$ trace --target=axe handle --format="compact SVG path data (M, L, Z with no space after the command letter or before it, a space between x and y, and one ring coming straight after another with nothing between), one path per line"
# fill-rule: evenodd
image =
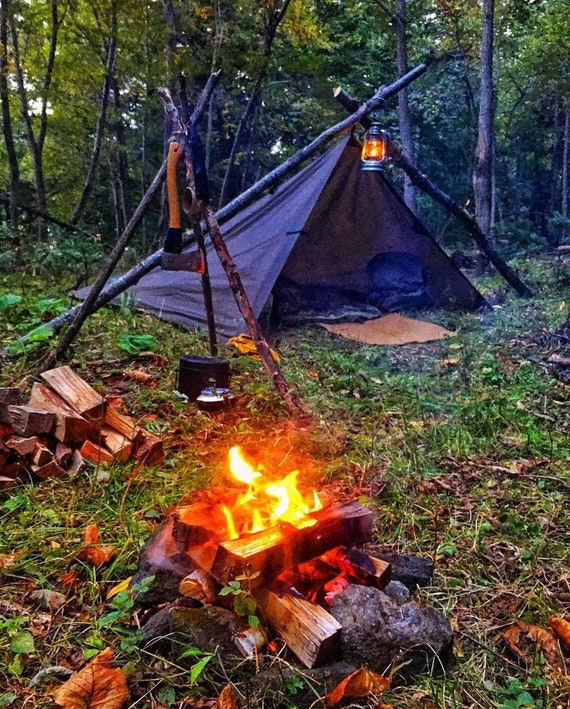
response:
M177 192L177 166L183 154L183 146L174 141L169 144L166 171L167 196L169 215L169 225L168 230L163 247L163 251L167 253L179 254L182 249L182 233L180 205Z

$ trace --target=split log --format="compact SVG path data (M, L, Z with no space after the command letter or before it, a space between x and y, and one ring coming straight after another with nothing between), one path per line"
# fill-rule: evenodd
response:
M41 467L55 460L55 456L54 455L47 446L38 443L31 457L33 465L40 467Z
M126 462L130 458L133 448L132 442L126 437L114 429L104 425L99 432L99 436L106 448L110 450L114 457L117 461Z
M370 540L373 531L374 517L373 511L361 505L356 500L343 504L329 507L309 515L317 523L303 528L296 528L289 524L283 524L234 540L223 542L211 551L203 545L189 548L187 552L192 559L222 583L244 576L252 587L258 586L276 577L286 568L321 555L333 546L353 546Z
M131 417L121 413L114 407L108 405L106 409L104 422L106 426L114 429L120 433L130 441L133 442L141 430L141 429Z
M68 469L73 459L73 449L68 445L59 441L56 444L54 456L57 463L63 468Z
M10 424L11 421L8 410L8 405L17 405L22 403L22 393L20 389L15 387L11 387L7 388L0 388L0 423Z
M137 461L146 465L160 465L164 460L164 452L162 440L157 436L141 428L135 442L132 458Z
M302 598L289 594L280 594L263 587L255 590L253 594L263 617L266 623L271 626L297 657L306 667L311 668L329 661L338 653L340 646L340 635L342 628L336 619L320 606L313 604Z
M105 414L106 400L67 365L42 372L41 376L58 395L75 411L91 421L102 423Z
M325 553L321 558L327 563L345 574L349 578L356 582L363 585L372 586L379 589L383 589L389 581L391 577L391 567L388 562L369 555L361 550L354 548L346 549L341 547L337 547Z
M264 629L260 626L254 628L252 627L247 628L234 634L232 638L234 643L238 648L244 657L249 658L254 658L267 642L267 638Z
M31 469L34 474L41 479L58 478L64 477L68 474L64 469L60 467L54 459L43 465L31 465Z
M80 453L83 459L95 465L108 465L114 463L114 457L112 453L102 446L90 440L86 440L80 449Z
M38 409L28 405L9 405L8 410L14 431L18 434L25 437L36 435L49 434L55 425L55 414L44 410Z
M23 457L33 454L36 449L40 444L40 439L36 436L25 437L21 436L14 436L5 440L4 444L7 449Z
M185 597L198 601L203 604L213 603L218 598L220 586L213 577L202 569L196 569L181 580L179 587L179 592Z
M31 406L53 412L56 418L53 434L57 440L63 443L82 442L88 438L93 428L93 424L70 407L67 402L48 387L37 382L32 385L29 402Z
M387 156L392 160L403 170L413 183L445 208L461 222L473 238L477 245L509 285L522 297L533 297L533 292L520 278L516 272L501 258L475 220L468 211L440 189L423 173L416 168L396 147L393 143L388 142ZM333 95L349 112L353 112L358 106L358 102L343 89L339 87L334 90ZM364 127L370 126L370 119L364 115L360 121Z

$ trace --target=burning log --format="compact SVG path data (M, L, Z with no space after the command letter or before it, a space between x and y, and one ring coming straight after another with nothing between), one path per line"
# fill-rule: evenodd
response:
M333 505L308 515L306 526L299 528L286 523L232 540L222 542L215 546L202 545L179 549L186 552L194 561L222 583L244 576L248 579L251 587L258 586L271 580L287 568L321 555L333 546L350 546L366 542L372 537L374 512L353 500L339 505ZM178 525L184 524L178 519Z
M254 591L254 596L260 610L266 621L282 639L303 664L310 668L332 659L339 652L341 625L324 608L289 593L280 594L263 586Z

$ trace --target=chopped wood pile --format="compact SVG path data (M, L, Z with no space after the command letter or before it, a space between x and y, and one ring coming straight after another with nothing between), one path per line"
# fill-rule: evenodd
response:
M117 461L124 462L130 460L150 464L159 464L163 458L162 440L140 426L130 417L122 413L111 403L111 399L101 395L67 365L41 373L42 382L34 382L28 402L22 404L22 390L14 387L0 389L0 488L6 488L29 479L59 477L78 471L84 461L104 466Z

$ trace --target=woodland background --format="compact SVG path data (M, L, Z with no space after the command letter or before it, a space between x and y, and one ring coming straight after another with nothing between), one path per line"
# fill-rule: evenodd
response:
M6 270L25 264L32 249L41 263L73 271L79 282L87 278L93 262L114 244L161 164L165 146L164 114L155 88L165 85L177 92L180 74L186 75L191 98L196 101L210 73L221 69L221 77L199 129L206 148L212 201L217 206L229 201L345 114L332 97L333 87L340 86L362 101L431 54L446 57L371 117L383 124L392 139L444 191L475 214L485 232L495 237L504 258L560 245L568 236L568 174L570 131L570 33L565 0L406 1L354 0L259 0L201 2L106 0L2 0L0 22L0 96L2 103L0 267ZM407 202L421 215L445 249L463 248L465 237L443 210L405 185ZM129 249L133 260L161 246L165 212L158 200Z

